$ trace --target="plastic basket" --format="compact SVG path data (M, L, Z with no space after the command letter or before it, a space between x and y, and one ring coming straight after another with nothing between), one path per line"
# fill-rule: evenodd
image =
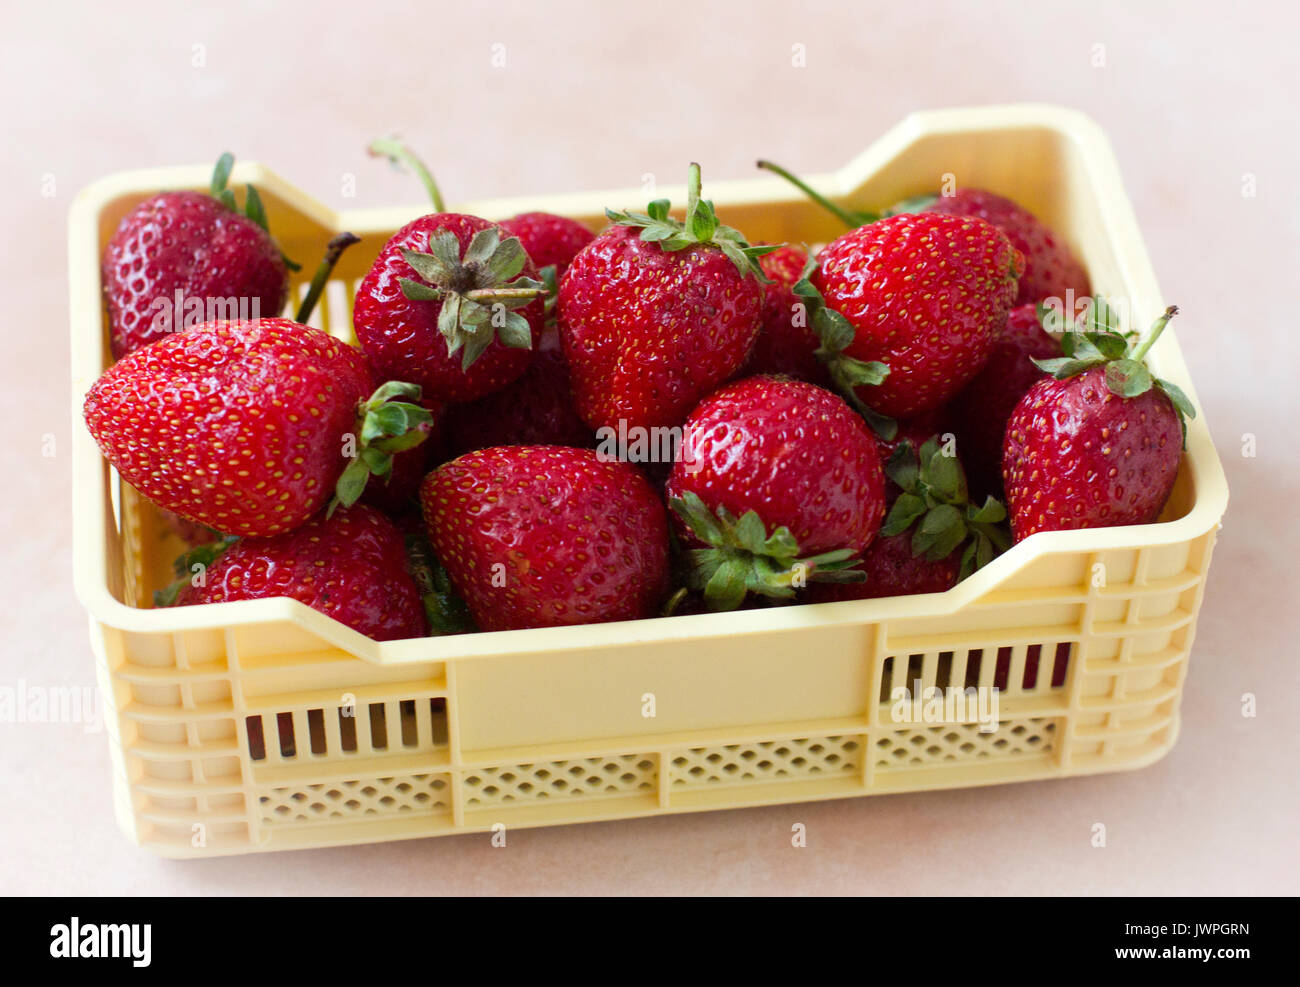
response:
M186 856L320 846L851 796L1051 778L1146 766L1175 742L1183 683L1215 534L1227 500L1226 482L1202 415L1191 424L1182 471L1162 520L1155 525L1037 534L946 594L587 626L376 643L294 601L279 599L161 610L144 607L178 550L152 507L120 483L81 424L81 398L108 361L98 257L127 209L161 188L205 188L206 166L116 174L82 191L71 212L70 246L75 462L75 572L78 595L87 609L109 730L117 817L131 840L169 856ZM1084 257L1098 291L1130 301L1135 323L1146 325L1164 306L1107 140L1094 123L1074 112L1034 105L930 112L910 116L845 168L816 182L850 203L871 207L934 189L946 175L1016 197L1064 234ZM335 213L258 165L241 164L234 180L258 184L275 233L291 257L312 258L332 232L348 228L364 238L344 258L315 320L328 331L351 337L349 295L389 234L422 211L420 207ZM708 184L721 214L755 240L826 241L841 232L834 221L772 178ZM899 719L890 696L919 680L924 687L998 686L1000 724L991 734L969 720ZM600 223L604 207L642 203L640 189L463 204L460 209L493 218L541 208ZM1175 337L1195 314L1161 337L1150 358L1155 369L1195 397Z

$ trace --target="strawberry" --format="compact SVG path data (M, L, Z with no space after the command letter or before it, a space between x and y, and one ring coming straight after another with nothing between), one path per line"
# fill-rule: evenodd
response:
M593 450L553 446L518 446L483 449L463 456L428 474L420 492L430 543L480 629L497 630L605 622L653 616L668 588L668 526L662 502L638 471L627 463L601 460Z
M517 445L545 445L592 446L593 434L578 414L572 396L568 372L557 330L547 329L541 336L534 362L520 379L502 390L473 402L450 406L448 422L449 444L453 455L494 446Z
M425 636L427 630L421 598L408 567L403 537L396 527L379 512L362 504L327 515L320 513L296 529L267 538L241 538L188 580L180 591L177 606L277 597L293 598L374 639L387 640Z
M760 266L771 282L764 286L765 293L760 330L743 372L745 376L764 374L784 374L828 388L832 386L827 366L815 355L821 343L807 318L806 306L793 289L800 280L808 258L807 251L795 247L783 246L760 258Z
M719 224L711 202L700 199L700 166L691 164L685 223L670 218L668 200L651 202L647 214L608 211L614 224L576 256L560 283L558 305L560 329L579 413L593 429L677 427L699 400L735 374L743 364L758 332L763 304L762 275L757 258L775 248L749 246L737 231Z
M175 330L218 317L278 317L288 297L289 283L287 263L267 231L262 201L253 187L248 185L245 213L237 211L233 192L227 186L234 157L226 153L217 164L209 195L188 191L166 192L145 200L124 217L107 244L102 259L102 283L109 316L111 347L116 359Z
M912 536L905 532L892 535L882 535L876 538L863 555L858 567L866 576L865 581L853 583L811 583L803 597L809 603L831 602L944 592L956 585L960 577L960 553L954 551L938 559L913 554Z
M359 496L370 473L386 475L394 453L424 439L415 429L429 414L417 406L392 399L419 394L411 385L386 384L367 399L372 379L363 355L323 332L281 318L246 322L212 322L169 335L115 363L91 386L83 411L90 432L121 476L157 505L188 519L234 535L269 536L293 529L318 512L335 493L347 507Z
M1004 235L984 221L929 214L904 214L883 219L848 232L822 250L810 275L794 289L808 301L813 323L823 343L818 355L828 362L834 383L888 437L893 433L892 425L876 416L910 417L943 405L981 370L1014 297L1022 259Z
M533 263L540 270L547 267L554 267L557 279L562 276L573 259L595 236L590 229L575 220L545 212L530 212L517 215L500 223L501 228L507 235L518 237Z
M957 425L958 445L971 485L975 490L998 496L1002 491L1001 456L1007 420L1025 392L1045 375L1032 361L1061 355L1060 342L1043 327L1040 310L1033 304L1020 306L1012 310L997 337L983 370L965 387L952 404L952 416Z
M1033 304L1053 297L1067 304L1071 298L1083 298L1091 293L1088 273L1066 243L1029 211L1012 200L979 188L961 189L950 195L937 196L925 195L905 200L880 213L848 209L830 201L787 170L768 161L758 161L758 167L771 171L797 187L815 202L836 216L850 229L875 222L884 216L922 212L983 219L1002 231L1024 258L1024 272L1020 280L1014 305Z
M365 485L361 500L394 518L417 509L419 487L425 475L445 454L448 409L452 407L423 397L417 403L429 414L429 418L416 426L414 431L424 434L425 440L412 448L396 452L393 456L391 469L386 477L377 477Z
M531 362L535 334L542 329L544 288L517 237L502 238L500 228L478 217L452 213L440 213L422 217L402 227L385 245L356 292L353 319L358 340L382 377L418 383L426 397L445 402L469 401L505 387L523 374Z
M1062 336L1062 357L1035 362L1051 375L1032 386L1013 411L1007 424L1003 455L1004 478L1014 535L1018 542L1039 531L1090 528L1154 522L1172 490L1177 475L1185 433L1185 419L1196 413L1185 395L1173 383L1153 378L1143 359L1177 309L1171 306L1154 324L1145 341L1132 345L1118 330L1114 310L1101 299L1094 299L1085 332L1071 331Z
M1072 297L1081 298L1091 293L1088 274L1069 246L1035 216L1012 200L981 189L963 188L948 196L941 196L924 206L925 211L953 216L981 218L1000 229L1024 258L1024 272L1019 283L1015 305L1033 304L1048 298L1066 300Z
M887 464L903 442L908 442L917 450L928 440L933 437L940 437L949 434L950 411L948 406L943 406L897 422L897 430L891 438L887 439L878 435L877 442L882 463ZM900 490L886 472L886 490L887 502L891 504Z
M672 469L666 489L681 539L691 547L687 585L703 591L712 609L735 609L749 592L789 599L802 577L828 581L857 578L848 571L851 558L869 545L880 526L884 510L884 478L875 439L852 409L836 395L807 383L787 378L760 376L734 382L703 401L686 421L681 452Z

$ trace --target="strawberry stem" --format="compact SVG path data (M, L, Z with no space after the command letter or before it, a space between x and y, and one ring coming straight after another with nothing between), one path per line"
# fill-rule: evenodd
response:
M360 241L361 239L348 231L337 235L329 241L325 254L313 277L307 294L303 300L295 316L295 321L303 324L307 322L319 299L339 258L348 247Z
M425 164L397 137L375 139L368 147L369 154L385 157L397 165L404 165L416 174L424 185L436 212L440 213L445 212L444 201L434 177Z
M799 189L813 201L840 219L848 228L853 229L874 221L880 217L872 213L849 211L837 205L786 169L772 162L765 160L758 160L757 167L773 172Z
M1169 306L1161 316L1153 324L1146 337L1130 358L1138 362L1142 361L1148 352L1163 332L1172 317L1178 313L1178 306Z

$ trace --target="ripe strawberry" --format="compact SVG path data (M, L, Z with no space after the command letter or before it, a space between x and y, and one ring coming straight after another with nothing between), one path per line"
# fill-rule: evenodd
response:
M427 629L421 598L408 566L403 537L396 527L379 512L362 504L326 515L320 513L298 528L269 538L240 538L179 591L178 606L278 597L293 598L378 641L425 636Z
M742 374L746 376L765 374L783 374L828 388L832 386L829 370L816 354L821 343L807 317L807 308L792 288L801 280L808 258L807 252L797 247L783 246L760 258L760 267L772 281L763 287L765 292L760 330Z
M854 583L814 583L809 585L803 598L810 603L831 602L944 592L956 585L960 576L960 553L955 550L937 560L912 553L912 535L904 533L877 537L863 555L858 568L866 574L866 581Z
M518 237L533 263L539 270L551 266L555 268L557 280L563 275L574 258L596 236L587 227L573 219L544 212L530 212L517 215L500 223L501 227L508 235Z
M473 402L450 406L448 420L449 446L453 456L482 448L511 445L559 445L585 447L592 445L593 434L578 414L573 400L568 371L557 330L547 329L541 336L534 362L520 379L502 390Z
M1088 332L1068 332L1062 339L1063 357L1037 362L1050 376L1033 385L1017 405L1007 424L1003 457L1004 476L1013 532L1018 542L1039 531L1087 528L1147 523L1156 520L1174 486L1181 455L1186 418L1196 414L1187 398L1173 383L1153 378L1143 360L1177 309L1171 306L1156 322L1146 340L1133 349L1117 330L1113 309L1096 299Z
M848 232L822 250L810 278L795 288L807 299L835 384L858 404L876 413L897 417L910 417L944 404L981 370L1014 297L1023 259L1003 234L982 220L930 214L906 214L889 217Z
M687 418L681 453L674 464L666 489L681 538L696 549L690 553L689 587L702 590L713 609L735 609L748 592L789 599L801 574L813 579L859 578L845 573L850 559L869 545L880 526L884 511L884 478L875 439L858 416L836 395L806 383L787 378L759 376L733 383L704 400Z
M478 217L441 212L420 218L404 226L387 242L358 289L354 304L354 325L359 342L382 377L417 383L428 398L446 402L469 401L503 388L523 374L531 362L534 337L542 328L544 288L517 237L501 238L501 229Z
M957 424L958 446L972 489L999 497L1002 490L1001 456L1007 420L1025 392L1045 375L1032 360L1060 356L1060 342L1043 327L1036 305L1022 305L1012 310L996 339L984 369L965 387L952 404L952 417Z
M1087 272L1066 243L1031 213L1014 201L982 189L962 189L945 196L919 196L896 204L882 213L848 209L830 201L784 168L767 161L759 161L757 166L777 174L794 185L851 229L875 222L884 216L922 212L983 219L1002 231L1024 258L1024 269L1015 301L1016 305L1036 303L1048 298L1056 298L1066 303L1072 293L1078 299L1090 294L1090 284Z
M217 317L278 317L289 294L288 270L284 258L267 231L264 210L254 187L248 186L245 214L237 211L233 192L226 187L234 158L227 154L218 162L209 195L188 191L165 192L144 201L125 216L106 246L102 260L102 283L109 316L112 352L116 359L175 330Z
M757 258L775 248L748 246L737 231L719 224L710 201L700 199L699 165L691 164L686 223L669 218L668 200L652 202L647 214L608 212L614 224L584 249L573 261L560 284L558 305L560 329L579 412L592 428L649 428L678 426L699 400L737 372L746 359L759 328L763 300L762 275Z
M551 446L517 446L480 449L443 465L426 477L420 493L431 545L481 630L496 630L605 622L653 616L668 587L668 533L664 506L644 478L628 463L601 460L593 450Z
M428 415L420 407L390 399L419 393L408 385L386 384L367 400L372 380L363 355L323 332L279 318L248 322L211 322L168 336L133 353L109 368L90 389L83 408L88 429L124 479L161 507L191 520L234 535L270 536L295 528L320 510L336 491L346 507L359 496L369 473L386 474L394 452L423 440L415 429ZM355 444L356 457L350 464L345 456Z
M925 211L953 216L981 218L1000 229L1024 257L1024 272L1020 280L1015 305L1033 304L1048 298L1067 299L1071 292L1077 299L1091 294L1088 274L1069 246L1035 216L1012 200L981 189L963 188L951 195L939 197L925 207Z

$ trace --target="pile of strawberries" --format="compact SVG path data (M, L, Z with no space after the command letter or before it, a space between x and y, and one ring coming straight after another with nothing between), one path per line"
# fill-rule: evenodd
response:
M103 254L103 279L115 362L91 388L84 405L87 425L113 467L195 543L159 604L191 605L287 595L377 639L613 621L683 613L945 591L1016 542L1041 531L1154 522L1171 492L1182 452L1187 398L1146 369L1144 356L1175 310L1164 313L1144 340L1121 331L1114 306L1090 295L1089 276L1065 243L1017 203L979 189L904 203L881 215L847 212L772 165L843 219L849 231L816 252L792 245L754 245L720 221L692 164L683 219L660 199L641 212L612 211L598 235L567 217L531 212L499 223L446 211L431 176L398 142L373 147L409 165L426 181L435 209L398 230L380 250L353 303L357 348L304 324L350 234L334 239L294 320L279 317L289 296L289 271L253 187L239 208L223 156L210 193L168 192L144 202L125 218ZM157 298L255 299L259 317L159 326Z

